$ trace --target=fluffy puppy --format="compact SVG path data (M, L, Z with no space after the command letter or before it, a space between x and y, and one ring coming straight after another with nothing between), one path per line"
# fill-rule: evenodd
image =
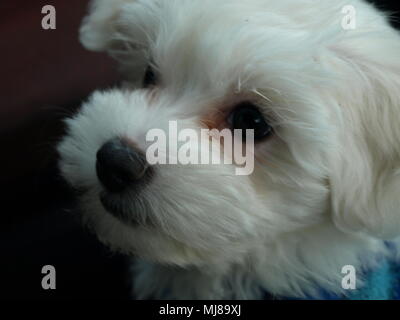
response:
M137 298L204 299L261 298L266 291L276 296L317 297L321 289L336 294L347 294L341 286L343 265L352 265L357 271L357 286L363 286L362 271L375 267L390 254L384 241L390 240L395 249L400 231L400 36L388 24L386 15L360 0L94 0L81 28L81 41L87 49L107 52L118 60L121 70L128 80L129 86L93 93L77 115L67 121L68 133L58 147L62 174L72 186L80 190L83 219L106 245L138 258L132 269L133 292ZM148 165L142 156L150 145L145 136L152 128L167 129L169 120L177 121L178 127L199 130L203 128L232 129L237 125L255 130L254 173L242 176L235 174L236 164L203 165L185 164ZM133 172L138 175L134 185L124 179ZM132 162L126 161L126 153L138 158ZM348 18L346 14L349 5L355 16ZM141 169L131 169L139 163Z

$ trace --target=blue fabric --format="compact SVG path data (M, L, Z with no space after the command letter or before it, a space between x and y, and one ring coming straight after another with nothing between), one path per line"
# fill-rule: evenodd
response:
M321 290L319 293L318 297L308 297L304 299L295 299L288 297L273 297L274 299L303 300L313 300L317 299L328 300L400 300L400 263L395 261L382 259L382 260L378 267L371 270L365 271L363 273L364 284L361 288L353 290L348 290L346 296L340 296ZM266 293L266 298L268 299L272 297ZM389 249L391 249L391 245L387 243Z
M350 292L348 299L353 300L389 300L394 298L395 288L394 284L397 276L391 266L391 263L385 260L378 268L368 273L365 282L365 284L362 289L355 290Z

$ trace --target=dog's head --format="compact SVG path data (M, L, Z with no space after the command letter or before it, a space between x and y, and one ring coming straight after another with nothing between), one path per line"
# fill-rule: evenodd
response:
M349 1L308 1L228 0L224 1L146 0L94 1L81 29L81 40L88 49L108 52L120 62L121 69L129 79L129 85L123 88L94 93L76 116L68 121L69 132L59 147L62 173L73 186L83 190L82 203L84 217L102 241L117 249L160 262L182 265L223 264L243 261L258 247L269 248L277 255L279 242L292 235L315 236L312 241L328 244L316 230L329 226L346 234L364 234L378 238L398 236L400 229L400 169L399 165L400 135L399 61L400 39L370 6L355 0L358 11L358 27L353 30L342 29L342 7ZM170 140L169 121L176 121L179 130L189 128L198 132L202 129L254 129L254 172L249 175L235 175L238 164L149 164L145 155L151 144L145 137L151 129L162 129ZM222 149L214 145L210 150L199 151L223 157ZM201 141L211 139L202 135Z

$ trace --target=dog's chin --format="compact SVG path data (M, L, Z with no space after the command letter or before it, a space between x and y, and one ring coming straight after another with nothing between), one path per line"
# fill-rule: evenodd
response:
M217 257L211 252L191 247L170 237L159 232L155 229L147 228L124 223L120 230L114 230L122 236L117 239L113 236L104 235L97 231L96 232L100 241L114 251L118 251L124 254L159 264L168 265L173 265L181 267L202 267L211 263Z
M174 265L182 267L196 266L200 267L206 265L217 258L217 254L205 249L195 248L181 242L167 235L154 225L148 224L140 224L134 223L130 220L118 219L106 209L100 200L95 201L82 198L81 200L84 224L95 234L102 243L115 252L119 252L124 254L160 264L169 265Z

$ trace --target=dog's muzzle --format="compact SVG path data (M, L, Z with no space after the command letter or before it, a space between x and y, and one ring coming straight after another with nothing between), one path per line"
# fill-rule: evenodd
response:
M114 138L105 143L98 151L96 157L96 172L99 180L104 188L104 192L100 196L103 205L108 211L119 219L126 220L127 213L124 210L124 202L132 198L132 194L138 194L148 181L150 177L152 169L146 160L145 154L131 143L121 138Z

